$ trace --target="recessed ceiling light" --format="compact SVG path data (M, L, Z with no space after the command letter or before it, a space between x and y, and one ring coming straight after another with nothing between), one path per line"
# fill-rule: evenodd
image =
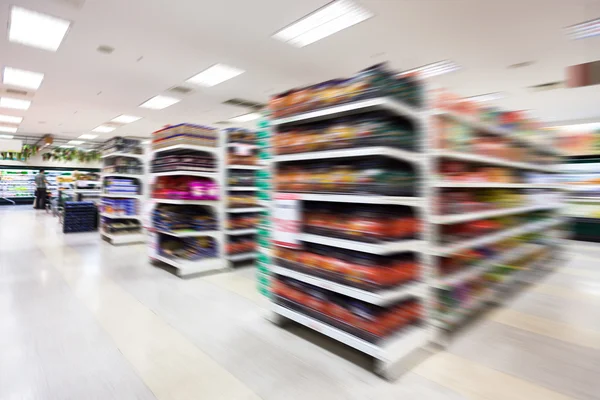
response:
M87 134L83 134L79 136L79 139L86 139L90 140L95 139L98 135Z
M158 95L141 104L139 107L157 110L163 109L175 104L181 101L180 99L164 96Z
M72 145L62 145L58 147L62 148L73 148L76 146Z
M128 115L121 115L111 120L111 122L118 123L126 124L131 123L137 121L141 119L141 117L134 116Z
M28 110L31 104L31 101L25 100L6 97L0 97L0 107L5 108L17 109L22 110Z
M71 22L45 14L40 13L16 6L12 6L9 24L9 41L50 51L57 51L61 44L69 28Z
M258 119L261 115L258 113L249 113L231 118L228 120L235 122L246 122Z
M466 97L467 100L479 102L484 102L496 100L506 97L505 93L501 92L494 92L492 93L488 93L474 96Z
M42 73L35 72L18 69L9 67L5 67L3 75L3 84L21 87L29 89L37 90L40 86L44 78L44 74Z
M108 133L113 131L117 128L113 127L104 125L102 125L92 129L93 132L104 133Z
M373 13L349 0L336 0L313 12L275 33L272 37L276 39L297 47L303 47L373 17Z
M17 131L17 127L14 127L0 126L0 132L16 133Z
M22 122L23 118L22 117L12 116L0 114L0 122L10 123L14 124L18 124Z
M460 66L452 61L448 60L444 60L419 67L406 71L401 72L401 73L397 75L404 75L414 73L419 73L420 77L424 78L428 78L439 75L455 71L461 68Z
M244 70L222 64L215 64L202 72L185 81L187 82L206 87L211 87L233 78L245 72Z
M12 135L6 135L0 134L0 139L12 139L15 137Z
M80 145L86 142L82 140L71 140L67 142L69 143L67 144L76 145Z
M582 39L600 35L600 18L598 18L593 20L570 26L565 29L567 36L572 40Z

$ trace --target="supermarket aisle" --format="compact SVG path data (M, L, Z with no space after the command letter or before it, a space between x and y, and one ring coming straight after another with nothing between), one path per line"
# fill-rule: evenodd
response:
M262 317L262 299L255 289L252 269L184 281L148 264L144 246L114 247L101 242L97 233L63 236L54 217L26 208L18 209L0 208L0 395L0 399L306 399L514 399L599 399L595 377L600 373L600 315L595 311L600 303L600 272L593 266L600 257L600 248L575 246L571 261L513 300L504 308L492 312L457 339L447 351L436 354L395 383L387 383L363 369L365 359L356 353L297 328L291 333L273 326ZM332 347L333 354L310 340Z

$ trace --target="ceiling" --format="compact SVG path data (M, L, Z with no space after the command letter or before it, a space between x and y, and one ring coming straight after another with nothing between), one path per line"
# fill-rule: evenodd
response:
M17 134L54 134L67 137L77 137L121 114L142 116L142 120L126 125L108 134L100 134L97 140L119 135L147 136L164 125L187 122L209 125L248 112L242 108L220 104L225 100L236 97L265 103L272 94L294 87L350 74L374 63L388 60L395 69L407 69L449 58L464 67L459 71L435 78L436 83L465 96L501 91L509 96L495 103L507 109L529 109L536 116L546 121L600 118L600 88L594 87L533 92L527 86L564 80L564 68L569 65L600 59L600 37L569 42L561 28L600 16L600 0L360 0L360 4L376 14L374 18L303 48L295 48L269 37L276 31L328 2L321 0L0 0L0 26L7 27L10 3L73 21L73 25L57 53L49 52L8 42L5 28L0 33L0 67L8 66L45 73L44 83L33 96L31 109L24 112L2 109L1 113L25 116ZM142 102L175 86L215 63L223 63L246 70L244 74L211 88L197 88L176 105L159 111L137 108ZM99 45L113 46L115 50L110 56L96 51ZM508 65L533 60L533 66L509 70Z

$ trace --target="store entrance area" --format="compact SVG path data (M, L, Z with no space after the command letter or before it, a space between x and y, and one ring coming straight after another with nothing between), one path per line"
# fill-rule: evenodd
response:
M600 374L600 273L596 268L600 249L585 244L568 244L565 262L505 303L505 307L493 309L463 329L446 350L435 353L395 382L386 381L370 372L367 357L314 332L291 324L282 329L270 323L266 317L266 299L257 292L254 267L193 279L182 279L162 269L150 266L144 245L111 246L94 233L64 235L51 215L24 205L0 209L0 399L289 399L545 399L598 399L597 378Z

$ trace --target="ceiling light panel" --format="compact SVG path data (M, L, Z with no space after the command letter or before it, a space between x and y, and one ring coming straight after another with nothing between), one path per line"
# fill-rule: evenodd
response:
M504 98L506 97L505 93L501 92L492 92L494 93L489 93L473 96L467 97L466 100L468 100L478 102L483 102L492 101Z
M61 44L72 22L19 7L13 6L11 10L9 25L9 41L49 51L57 51Z
M591 37L600 35L600 18L598 18L593 20L570 26L565 29L567 36L572 40L583 39Z
M123 124L127 124L130 123L137 121L141 119L141 117L134 116L128 115L121 115L111 120L111 122Z
M74 145L80 145L86 142L82 140L71 140L67 142L69 143L67 144Z
M374 16L373 13L349 0L336 0L295 22L274 34L272 37L276 39L297 47L303 47L364 21Z
M404 75L414 73L418 73L423 78L428 78L439 75L447 73L453 72L462 68L457 64L449 60L445 60L430 64L429 64L406 71L401 72L401 73L397 75Z
M93 132L104 133L108 133L113 131L117 128L114 127L103 125L97 127L92 130Z
M76 146L72 145L62 145L58 147L62 148L73 148Z
M16 133L17 131L17 127L0 126L0 132Z
M23 118L21 117L6 115L0 114L0 122L15 124L19 124L22 122Z
M248 122L260 118L260 114L256 113L247 113L249 114L244 114L236 117L230 118L230 121L237 122Z
M79 136L79 139L86 139L90 140L94 139L98 137L98 135L86 134L81 134L83 135Z
M30 89L37 90L40 86L44 78L44 74L36 72L28 71L10 67L5 67L3 73L3 84L10 85Z
M0 139L12 139L15 137L12 135L6 135L0 134Z
M187 80L186 82L197 85L207 87L211 87L233 78L245 72L246 71L223 64L216 64Z
M180 99L164 96L158 95L141 104L139 107L144 108L159 110L166 108L177 103L181 101Z
M0 97L0 108L8 108L22 110L28 110L31 104L31 101L25 100L6 97Z

